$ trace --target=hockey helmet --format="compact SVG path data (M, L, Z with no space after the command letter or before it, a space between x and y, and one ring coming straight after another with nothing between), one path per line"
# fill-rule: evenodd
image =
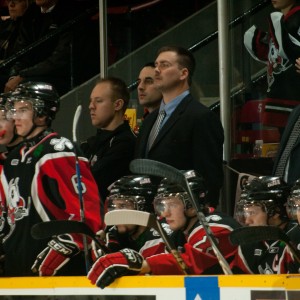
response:
M0 96L0 105L1 119L6 119L6 105L7 101L10 96L11 93L1 93Z
M10 117L14 115L13 106L14 102L21 101L28 101L32 103L33 109L36 113L37 116L46 116L50 121L54 120L57 112L58 112L60 104L60 98L54 86L49 83L41 82L37 82L27 81L29 82L20 83L14 91L10 95L9 99L10 107L9 106L10 113Z
M127 176L123 176L109 187L110 193L106 200L106 206L108 211L116 209L132 209L142 211L153 211L152 205L153 199L156 193L157 187L155 184L153 184L150 177L146 175L131 175Z
M173 182L166 178L163 179L158 187L157 194L154 200L154 208L157 215L160 216L165 211L166 201L167 199L176 198L180 199L184 205L184 209L186 210L192 207L192 204L190 200L190 197L183 187L178 184ZM197 201L200 201L200 203L204 208L206 197L207 191L205 183L203 177L197 175L197 174L193 169L188 171L183 171L184 174L188 181L189 186L195 197Z
M287 218L286 207L285 207L289 193L290 189L289 185L283 181L280 177L264 176L260 176L262 177L255 178L250 182L244 186L244 188L241 193L241 197L239 203L237 204L236 215L237 219L243 216L245 208L252 206L260 206L265 213L266 213L268 217L271 217L278 213L280 214L281 218Z
M300 179L298 179L292 187L288 198L287 205L287 212L290 219L298 220L297 219L297 213L298 209L300 212Z

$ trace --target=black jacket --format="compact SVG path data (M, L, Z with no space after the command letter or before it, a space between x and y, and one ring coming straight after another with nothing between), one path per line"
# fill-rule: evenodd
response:
M98 130L96 136L93 136L87 139L87 141L81 144L81 148L84 154L89 160L91 167L91 169L98 186L102 201L104 202L108 194L107 188L115 181L121 177L129 174L129 162L133 159L136 137L132 131L127 121L126 121L113 131L102 130Z
M135 157L138 158L146 158L162 162L170 165L180 170L195 170L204 177L208 184L209 198L211 206L216 206L218 202L219 191L223 183L223 167L222 163L224 135L222 125L216 114L197 101L189 94L181 102L161 129L153 145L148 154L146 154L147 143L149 134L158 114L158 110L148 115L144 122L141 130L138 136L138 140Z

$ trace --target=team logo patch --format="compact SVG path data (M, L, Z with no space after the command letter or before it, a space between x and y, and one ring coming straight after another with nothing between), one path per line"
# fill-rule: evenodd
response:
M62 137L58 139L56 138L51 139L50 144L51 145L55 147L53 148L57 151L62 151L66 149L67 148L71 150L72 148L73 150L73 145L69 139Z

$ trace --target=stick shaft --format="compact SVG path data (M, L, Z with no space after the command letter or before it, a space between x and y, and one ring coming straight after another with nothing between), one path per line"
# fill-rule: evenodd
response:
M73 120L73 126L72 130L73 136L74 149L75 159L75 163L77 182L78 196L80 207L80 216L81 222L85 223L84 203L82 191L83 190L82 185L80 167L79 160L76 147L77 145L77 128L79 120L82 110L82 106L78 104ZM83 243L85 259L86 267L86 271L88 272L90 268L90 263L88 245L87 239L86 235L83 235Z
M224 274L233 274L228 263L222 254L218 247L217 242L210 228L206 219L199 206L197 201L195 200L194 195L190 188L187 180L182 172L175 168L166 164L148 159L134 159L130 164L130 170L138 174L143 174L162 177L167 178L171 181L178 183L189 195L193 206L197 212L197 216L206 233L207 237L211 244L213 250L223 270Z

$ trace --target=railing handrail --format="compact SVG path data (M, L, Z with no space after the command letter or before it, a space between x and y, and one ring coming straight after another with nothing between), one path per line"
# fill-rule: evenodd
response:
M229 28L233 28L244 21L244 19L254 14L263 9L269 5L269 0L263 0L257 4L241 15L237 17L229 23ZM188 48L191 52L195 52L206 45L210 42L218 38L218 30L217 30L212 33L209 34L200 41L196 43ZM130 91L131 92L135 90L137 86L138 82L139 81L135 81L128 85L129 92ZM260 79L262 78L262 75L259 75ZM255 78L253 78L254 82Z

